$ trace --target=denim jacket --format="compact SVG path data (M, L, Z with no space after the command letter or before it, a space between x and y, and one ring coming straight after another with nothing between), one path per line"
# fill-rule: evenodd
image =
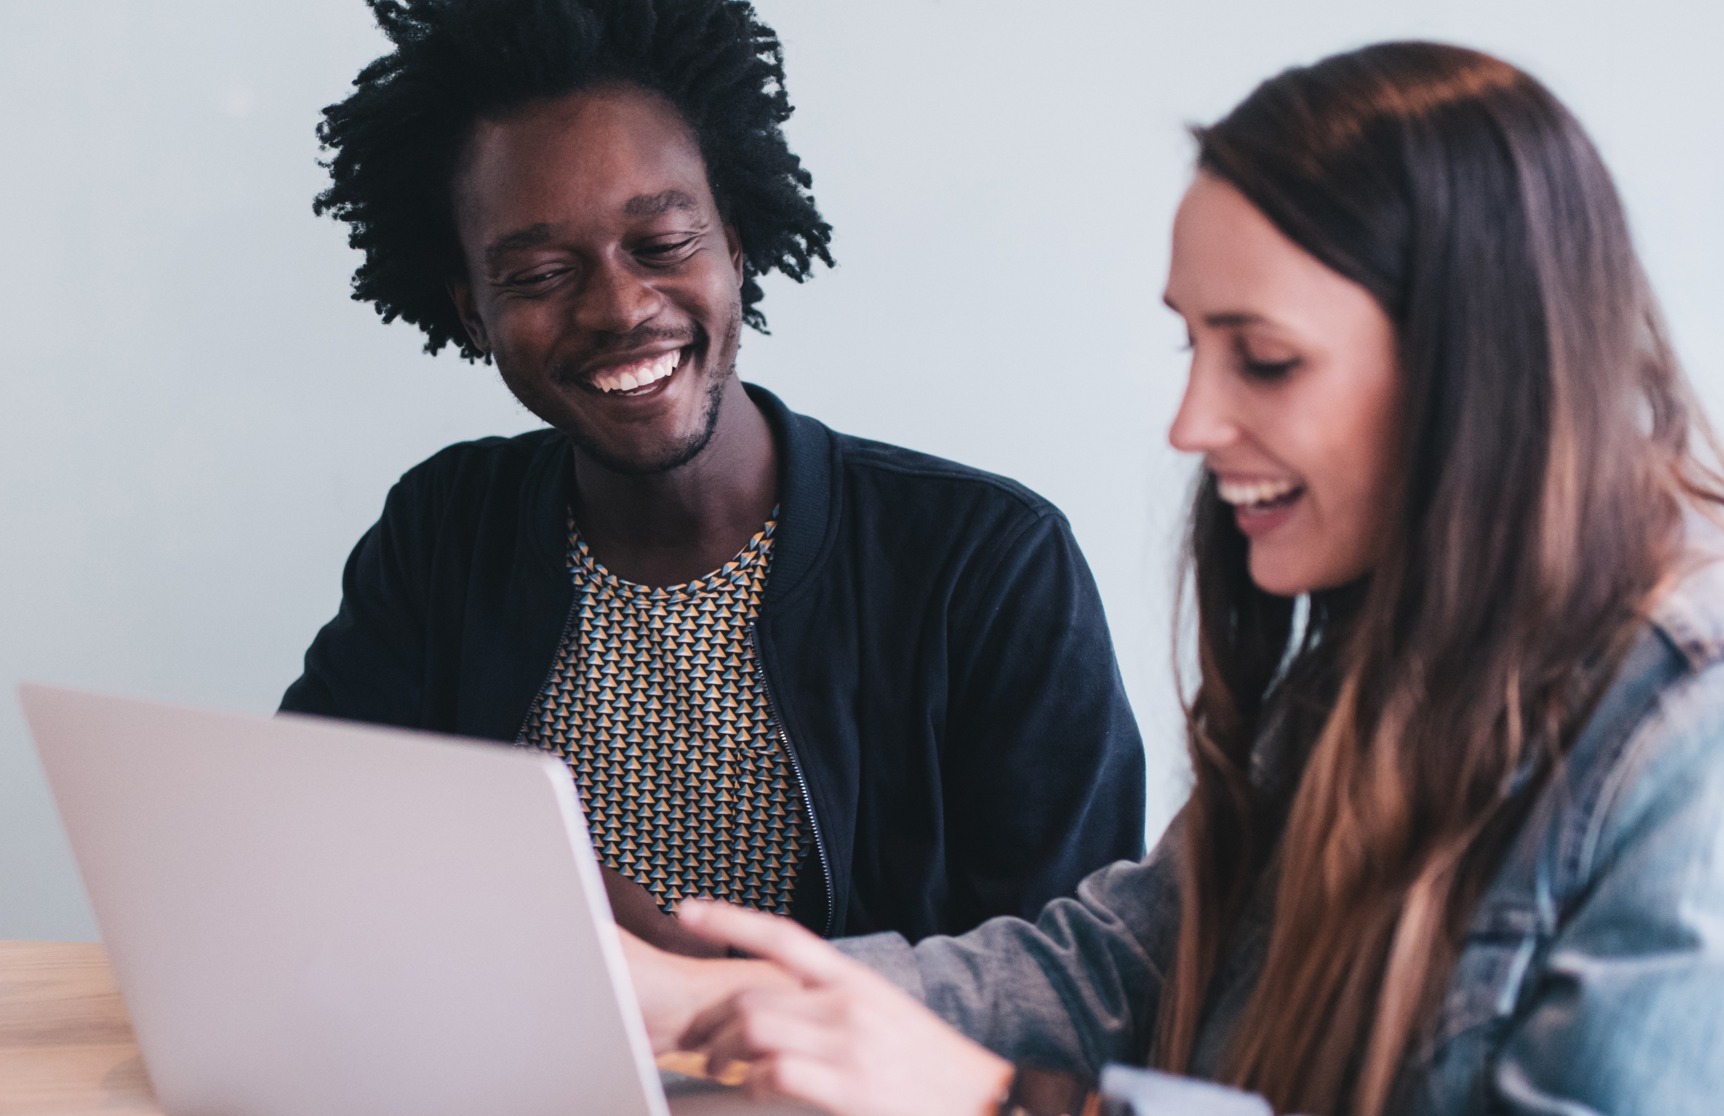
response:
M1428 1035L1408 1056L1391 1110L1401 1115L1714 1116L1724 1111L1724 561L1697 565L1660 597L1651 617L1557 776L1544 788L1472 917L1448 990ZM1174 955L1178 905L1176 866L1184 828L1178 818L1146 861L1117 863L1088 876L1074 897L1049 904L1033 923L1000 917L961 937L928 938L914 947L890 933L849 940L840 948L877 969L963 1031L1011 1060L1094 1074L1107 1062L1142 1063L1150 1044L1162 981ZM1193 1058L1198 1076L1213 1074L1260 970L1267 939L1270 905L1254 902L1226 947Z

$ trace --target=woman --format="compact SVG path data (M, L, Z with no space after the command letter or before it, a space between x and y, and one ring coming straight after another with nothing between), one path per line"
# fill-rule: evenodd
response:
M1167 299L1191 333L1191 377L1170 440L1204 460L1190 527L1201 678L1187 711L1195 788L1150 859L1106 868L1031 922L999 918L960 938L849 940L838 951L773 920L701 904L684 913L692 929L769 961L690 963L629 946L655 1040L750 1063L754 1083L843 1113L1000 1112L1018 1062L1088 1075L1108 1060L1147 1064L1262 1092L1280 1113L1716 1113L1724 1083L1724 566L1713 562L1724 490L1690 445L1704 429L1665 341L1608 174L1575 120L1538 82L1501 61L1456 47L1400 42L1370 47L1272 78L1199 139L1198 172L1177 213Z

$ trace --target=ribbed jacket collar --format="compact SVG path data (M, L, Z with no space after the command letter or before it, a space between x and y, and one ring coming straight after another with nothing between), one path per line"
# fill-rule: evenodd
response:
M760 386L745 384L746 392L768 421L779 454L779 515L772 569L766 592L766 602L778 605L796 595L824 560L840 510L834 463L835 442L831 431L821 422L791 411L777 396ZM533 509L528 544L543 563L558 573L565 568L568 550L567 515L574 489L574 457L568 438L547 438L528 476L529 499Z

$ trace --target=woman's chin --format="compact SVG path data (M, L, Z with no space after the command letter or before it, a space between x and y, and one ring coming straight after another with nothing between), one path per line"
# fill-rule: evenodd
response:
M1253 583L1259 590L1274 596L1291 598L1338 589L1356 583L1369 572L1370 563L1342 562L1319 563L1270 552L1269 548L1253 545L1247 569Z
M1252 582L1260 590L1271 595L1291 598L1301 596L1313 590L1308 571L1300 569L1298 564L1276 560L1272 557L1261 555L1258 547L1253 546L1248 567Z

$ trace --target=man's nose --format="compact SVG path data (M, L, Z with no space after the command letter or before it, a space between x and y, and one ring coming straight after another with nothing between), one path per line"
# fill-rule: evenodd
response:
M604 260L588 272L575 310L576 324L585 331L626 334L657 316L663 307L663 296L652 283L630 266L628 260Z
M1226 448L1239 439L1239 429L1232 413L1231 398L1219 370L1208 367L1194 356L1181 404L1169 429L1168 440L1175 449L1187 453L1207 453Z

